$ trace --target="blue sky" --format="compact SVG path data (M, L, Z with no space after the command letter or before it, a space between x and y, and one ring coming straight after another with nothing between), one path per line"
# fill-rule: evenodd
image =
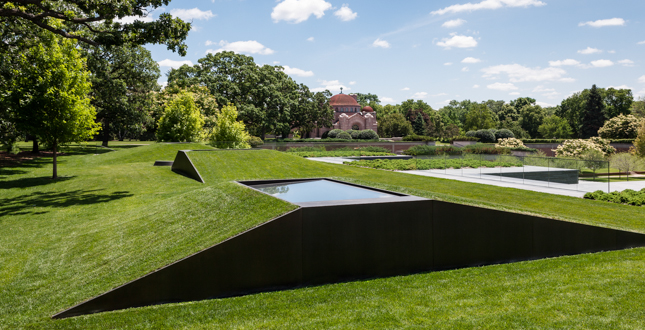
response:
M308 0L253 1L227 0L173 0L168 7L155 10L146 19L152 19L164 11L192 22L194 28L187 39L188 53L184 58L160 46L148 46L164 74L160 82L166 81L165 73L172 67L187 63L195 63L207 53L226 49L253 56L257 64L280 64L291 77L315 90L327 88L336 94L342 85L346 93L356 92L377 94L384 103L399 103L407 99L422 99L437 110L451 99L480 101L491 99L507 101L522 96L535 97L541 105L555 105L573 93L592 86L631 88L635 95L645 96L645 23L641 17L645 10L645 1L547 0L420 1Z

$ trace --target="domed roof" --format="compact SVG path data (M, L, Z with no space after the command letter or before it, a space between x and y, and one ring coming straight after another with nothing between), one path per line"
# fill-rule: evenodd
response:
M362 111L367 112L374 112L373 108L369 106L366 106L362 108Z
M330 100L330 105L333 106L358 106L358 104L356 100L351 96L346 94L339 94L332 96Z

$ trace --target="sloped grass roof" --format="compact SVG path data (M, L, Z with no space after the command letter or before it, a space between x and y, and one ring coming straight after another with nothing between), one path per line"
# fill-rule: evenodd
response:
M644 292L645 249L638 249L513 264L348 283L227 299L149 307L54 321L49 319L50 315L200 250L291 210L294 206L238 185L231 180L316 177L332 177L419 196L543 215L574 221L645 233L645 213L641 208L512 189L315 162L275 151L221 151L188 153L206 180L203 184L171 172L168 167L152 167L154 160L172 160L177 150L208 148L203 145L178 145L157 144L96 155L62 156L60 170L64 178L55 182L46 178L51 174L51 165L41 160L0 171L0 328L183 328L364 328L420 326L454 328L490 327L499 328L544 328L563 327L598 328L643 327L642 299Z

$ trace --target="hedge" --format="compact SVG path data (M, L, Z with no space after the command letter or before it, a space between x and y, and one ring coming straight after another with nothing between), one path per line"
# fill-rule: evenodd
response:
M435 141L435 138L429 136L425 136L413 134L414 135L408 135L403 138L403 141L419 141L430 142Z
M573 140L571 139L521 139L523 143L562 143L566 141L567 140ZM609 141L612 143L632 143L636 140L634 139L610 139Z
M639 191L635 191L630 189L625 190L621 192L616 192L606 193L600 190L590 193L585 194L583 198L622 204L637 206L641 206L645 205L645 187Z

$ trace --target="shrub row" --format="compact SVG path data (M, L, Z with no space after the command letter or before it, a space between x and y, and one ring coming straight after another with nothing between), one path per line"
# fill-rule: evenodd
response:
M322 139L326 140L331 139L342 139L349 140L353 139L368 140L378 140L379 138L376 132L370 129L362 130L352 130L344 131L339 129L335 129L330 131L323 133Z
M495 130L497 129L481 129L483 130L471 131L466 132L466 136L479 138L480 141L486 143L495 143L498 139L513 138L515 137L512 131L505 129Z
M572 139L521 139L523 143L562 143L566 141ZM610 139L609 141L612 143L632 143L636 140L634 139Z
M431 156L440 155L451 155L474 154L485 154L502 155L511 153L511 149L507 148L498 148L492 145L480 144L476 144L463 147L447 146L428 146L422 145L418 146L414 146L403 152L405 154L414 156L427 155Z
M319 147L305 147L289 148L286 152L303 157L338 157L361 156L375 156L394 155L387 148L369 146L371 147L353 148L345 147L332 150L328 150L323 146Z
M451 169L490 167L504 167L521 166L521 162L509 162L487 161L468 159L412 159L410 160L363 160L351 162L344 162L344 164L360 167L366 167L378 169L393 170L418 170L441 169Z
M435 141L435 138L429 136L425 136L413 134L413 135L404 136L403 141L417 141L430 142Z
M585 194L584 198L615 203L631 205L637 206L641 206L645 205L645 187L639 191L635 191L630 189L625 190L621 192L616 192L606 193L600 190L590 193Z

